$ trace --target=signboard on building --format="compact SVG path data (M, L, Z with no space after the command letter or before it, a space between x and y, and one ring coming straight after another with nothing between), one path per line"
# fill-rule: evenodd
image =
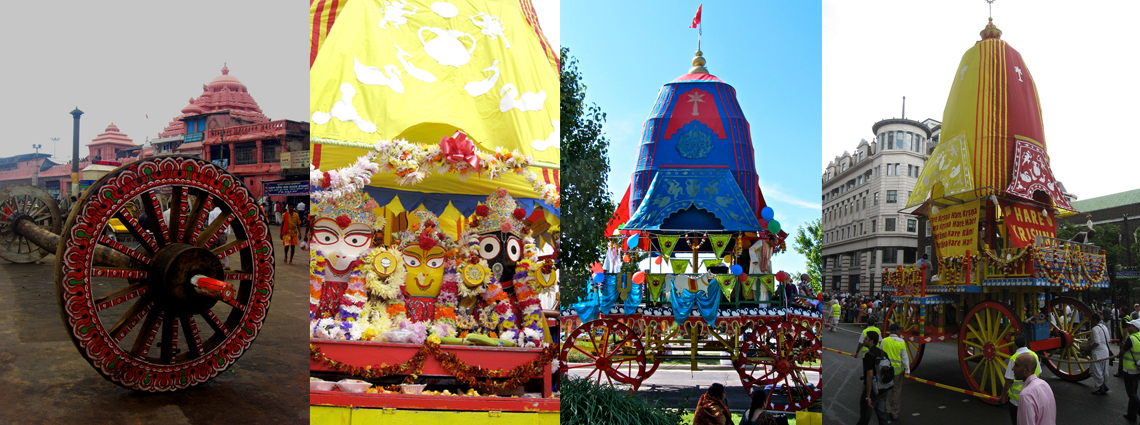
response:
M120 162L110 161L95 160L91 163L95 165L100 165L113 166L117 167L122 165Z
M285 181L263 182L264 191L266 196L308 196L310 187L308 180L300 180L296 181Z
M199 142L203 140L204 136L204 132L196 132L194 133L190 133L186 134L183 140L184 143Z
M306 150L305 151L283 152L280 154L281 168L286 169L308 168L310 163L310 151Z
M217 166L223 169L228 169L228 164L229 160L227 159L215 159L211 161Z

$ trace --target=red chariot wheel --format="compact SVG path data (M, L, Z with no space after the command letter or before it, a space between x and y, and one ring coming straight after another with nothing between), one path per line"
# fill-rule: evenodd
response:
M894 303L889 309L886 314L886 321L884 322L883 329L889 329L891 324L899 324L903 335L916 335L919 329L918 318L918 307L912 305L900 303ZM912 373L916 370L922 359L925 349L925 344L910 341L906 341L906 346L910 362L910 369Z
M190 157L166 156L128 164L103 177L77 202L63 228L56 257L56 284L62 318L79 353L105 378L126 388L151 392L179 390L208 381L232 365L252 343L264 323L273 289L273 250L266 222L251 193L238 178L209 162ZM196 293L188 281L197 274L231 283L236 296L226 304ZM134 249L107 230L110 219L117 218L139 245ZM126 260L130 267L107 267L108 254ZM212 222L208 217L214 207L221 211Z
M976 392L998 397L1005 384L1004 373L1011 354L1016 350L1013 340L1016 334L1022 331L1020 324L1005 304L992 301L984 301L974 306L966 315L959 333L959 356L960 366L969 388ZM997 404L997 400L981 399L989 404Z
M1091 376L1091 370L1089 364L1083 363L1073 363L1069 361L1084 361L1093 360L1090 354L1082 353L1079 346L1090 338L1092 329L1091 312L1086 305L1079 301L1068 297L1054 298L1045 311L1051 324L1050 329L1050 336L1061 339L1062 343L1061 347L1041 352L1039 357L1043 359L1043 364L1057 376L1066 381L1081 381Z
M612 386L615 381L631 385L636 392L645 376L645 351L642 341L629 327L614 319L605 318L588 322L574 329L564 341L559 358L560 362L559 373L565 373L574 369L591 369L586 379L593 379L600 385L604 380Z
M811 330L795 323L782 321L766 323L749 332L745 332L737 359L733 363L749 396L755 396L758 390L766 390L765 410L796 411L806 408L822 396L821 375L822 346L819 340Z

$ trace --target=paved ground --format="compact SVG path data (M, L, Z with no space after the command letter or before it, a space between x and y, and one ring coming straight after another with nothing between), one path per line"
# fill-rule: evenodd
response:
M276 269L274 293L266 321L256 340L234 366L207 383L176 393L150 394L127 390L104 379L80 355L70 340L60 319L53 281L54 256L46 257L43 265L0 263L0 423L43 423L124 424L147 423L180 424L245 423L251 424L308 423L306 327L307 323L307 251L299 252L294 265L282 264L283 252L275 236ZM278 226L270 226L274 235L280 234Z
M892 423L929 425L948 424L1009 424L1008 408L989 405L973 397L909 380L903 389L901 418ZM1063 382L1044 367L1041 377L1050 385L1057 401L1057 424L1077 424L1126 423L1122 418L1127 405L1122 379L1110 377L1108 383L1111 392L1106 396L1091 395L1091 379L1080 382ZM859 376L862 367L852 357L825 351L824 358L824 423L837 423L848 424L857 422L859 411L857 403L861 390ZM960 388L967 387L957 360L957 343L937 343L928 345L921 363L913 373L917 377ZM851 353L856 344L857 334L849 332L825 332L822 336L824 346ZM859 330L857 326L843 324L841 328ZM1118 347L1112 346L1113 353L1117 352ZM1116 372L1114 365L1109 373Z

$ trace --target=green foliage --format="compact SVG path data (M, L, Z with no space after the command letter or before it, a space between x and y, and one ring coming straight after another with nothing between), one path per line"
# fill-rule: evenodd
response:
M822 231L820 219L816 219L797 229L796 236L793 245L793 249L797 252L806 257L808 270L807 273L810 278L810 284L816 293L822 290L822 275L823 271L822 252ZM798 277L798 273L794 276Z
M616 389L607 385L599 385L588 379L572 378L564 377L561 382L561 425L599 425L616 424L661 425L681 425L682 416L679 411L667 408L658 401L650 402L628 391Z
M600 261L604 253L605 228L615 209L606 181L610 168L608 158L608 140L603 136L602 125L606 115L595 105L584 102L586 87L582 82L576 59L569 55L569 48L562 47L561 54L560 128L561 132L561 243L560 247L562 278L560 282L561 299L571 302L584 296L590 273L589 264Z

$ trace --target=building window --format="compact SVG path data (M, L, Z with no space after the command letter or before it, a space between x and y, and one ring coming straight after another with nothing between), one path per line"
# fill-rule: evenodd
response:
M882 259L882 263L897 263L897 249L891 248L885 248L881 251L883 252Z
M896 203L897 201L897 191L895 190L888 190L887 192L886 199L886 203Z
M917 231L917 224L916 220L912 219L908 219L907 222L907 231L912 233Z
M888 134L887 132L887 145L886 149L891 150L889 149L894 149L894 134L893 132L889 132Z
M871 220L872 227L871 231L872 233L876 233L877 231L877 220L873 220L875 219Z
M891 231L895 231L895 223L896 219L894 218L887 218L886 217L885 222L884 230L889 232Z
M281 146L275 142L264 141L262 145L262 156L261 163L280 163L280 152Z
M858 233L861 235L866 233L864 231L864 227L863 223L859 223L859 229Z
M879 192L875 192L873 198L873 205L878 205L879 203Z
M257 163L256 152L256 142L247 142L235 144L234 165L244 165L255 164Z
M865 209L867 208L867 198L865 197L864 196L862 204L863 202L862 208Z

